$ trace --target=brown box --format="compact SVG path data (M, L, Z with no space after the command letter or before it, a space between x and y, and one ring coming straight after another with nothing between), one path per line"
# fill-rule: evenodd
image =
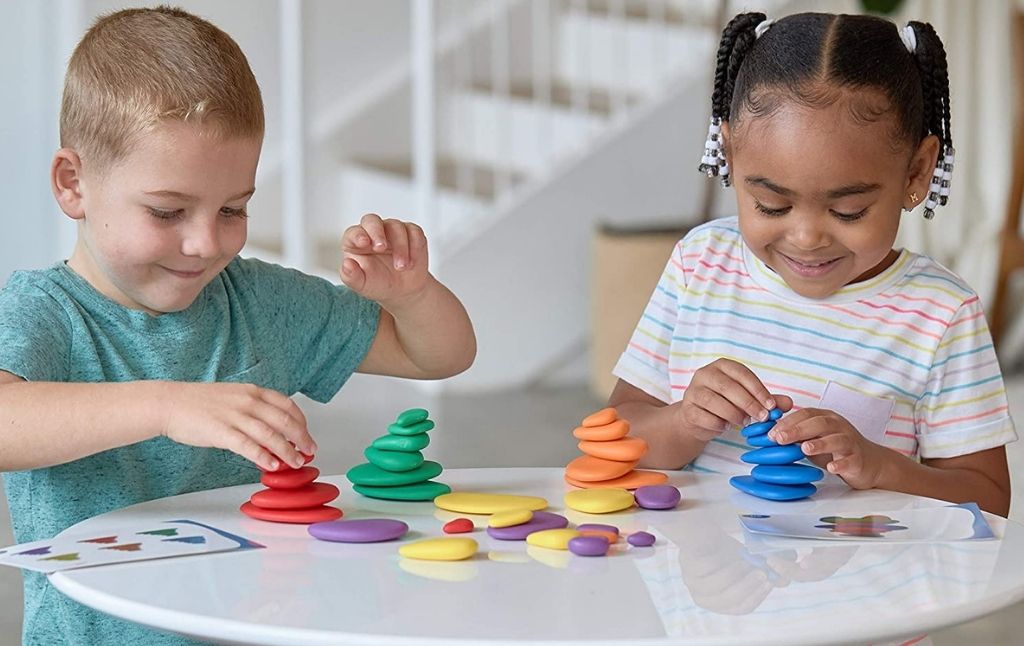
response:
M591 369L590 387L595 396L606 400L618 380L611 372L629 340L662 273L676 242L686 234L686 229L632 231L601 228L594 236L591 275L591 343L590 347Z

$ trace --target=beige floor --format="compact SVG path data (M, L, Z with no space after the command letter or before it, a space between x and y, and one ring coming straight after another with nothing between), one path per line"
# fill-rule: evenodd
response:
M551 389L539 389L470 397L447 397L427 405L434 419L443 421L446 432L435 435L431 446L432 458L451 468L475 466L561 466L578 453L568 431L584 415L602 404L580 386ZM300 402L321 448L316 463L324 473L339 473L362 460L361 449L383 432L397 410L423 405L427 398L397 380L357 376L330 405L322 406L307 400ZM938 646L1006 644L1022 643L1024 632L1024 602L981 619L935 633L932 638ZM20 643L21 587L19 571L0 567L0 646ZM1024 375L1009 381L1011 412L1024 432ZM1014 478L1014 503L1009 517L1024 522L1024 478ZM1012 474L1024 473L1024 441L1007 447ZM5 498L0 496L0 546L12 543Z

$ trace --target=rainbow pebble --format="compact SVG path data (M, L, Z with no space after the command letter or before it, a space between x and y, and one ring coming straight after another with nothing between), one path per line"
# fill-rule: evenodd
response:
M596 514L617 512L632 507L635 501L633 494L626 489L616 488L597 488L572 491L565 494L564 502L567 507L580 512Z
M373 543L393 540L405 535L408 530L408 525L402 521L390 519L355 519L351 520L319 522L312 524L308 527L308 533L315 538L326 541L350 543Z
M450 521L443 526L443 532L447 534L468 533L474 531L475 527L472 520L465 518L457 518Z
M605 556L609 548L609 541L603 537L599 536L594 536L582 535L569 540L568 545L568 550L572 553L579 556Z
M644 509L659 510L672 509L680 502L681 496L679 490L675 487L671 485L654 485L652 486L643 486L636 489L634 496L638 505Z
M533 517L533 511L528 509L515 510L495 513L489 519L488 526L498 528L520 525L529 522Z
M567 550L569 541L580 536L577 530L566 528L560 528L558 529L551 529L534 532L530 534L526 537L527 544L533 546L559 550Z
M631 533L627 538L627 542L631 545L637 547L645 547L653 545L655 543L656 539L654 535L648 532L642 531Z
M413 559L444 561L455 561L467 559L475 554L478 546L477 542L470 538L432 538L403 545L399 550L399 554L403 557Z

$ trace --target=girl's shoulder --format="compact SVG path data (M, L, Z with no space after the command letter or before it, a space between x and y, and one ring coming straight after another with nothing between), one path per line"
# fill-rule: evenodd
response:
M893 288L907 296L930 300L948 308L956 309L976 303L980 309L979 295L964 278L935 259L924 254L908 251L907 269Z
M697 264L702 260L709 262L711 257L715 257L714 264L741 262L743 244L738 225L738 219L734 216L717 219L703 223L689 230L683 238L677 242L674 253L678 262L687 267Z

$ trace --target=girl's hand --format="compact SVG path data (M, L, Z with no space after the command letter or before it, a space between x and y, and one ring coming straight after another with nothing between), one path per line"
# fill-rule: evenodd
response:
M769 437L780 444L801 443L802 451L817 465L840 477L853 489L877 488L886 461L891 451L866 439L849 421L834 411L811 408L806 408L783 417L769 433Z
M377 214L363 215L360 224L347 228L342 239L343 259L340 270L341 281L355 292L369 299L382 303L400 300L421 292L429 281L427 241L422 229L416 224L393 219L382 220Z
M169 382L163 402L163 435L178 443L201 447L211 447L229 450L250 460L262 469L273 471L283 465L296 468L306 463L302 454L313 455L317 447L308 432L305 416L292 400L279 392L249 384Z
M787 412L794 402L787 396L773 396L750 369L740 363L723 358L706 365L695 372L680 404L679 412L684 430L694 437L706 443L733 425L741 426L749 419L760 421L766 420L770 410L777 407Z

